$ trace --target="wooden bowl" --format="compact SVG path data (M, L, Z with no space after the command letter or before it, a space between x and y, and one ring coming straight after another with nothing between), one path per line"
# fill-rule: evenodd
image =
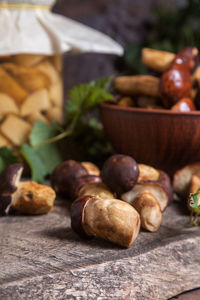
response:
M177 113L169 110L159 109L147 109L127 107L120 107L116 105L103 103L100 107L101 118L105 129L106 135L116 151L119 153L130 155L138 162L148 164L160 169L163 169L172 175L174 171L191 162L200 161L200 111L186 112Z

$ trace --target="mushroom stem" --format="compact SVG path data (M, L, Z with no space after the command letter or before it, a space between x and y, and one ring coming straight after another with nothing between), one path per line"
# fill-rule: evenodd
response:
M154 76L146 75L138 75L136 76L121 76L116 78L114 84L115 88L121 93L125 95L131 95L129 96L140 94L149 96L158 97L160 96L159 87L160 79Z
M93 236L97 236L126 248L130 247L138 235L140 227L140 219L139 215L135 209L129 204L117 199L102 199L98 197L94 196L84 196L79 198L72 204L71 213L72 227L79 235L83 236L83 232L87 237Z
M151 193L147 192L143 193L135 199L132 203L133 207L137 210L140 215L141 221L141 226L149 231L154 232L158 230L161 225L162 221L162 215L158 201L156 199Z
M164 72L168 70L171 66L175 57L175 54L170 52L157 50L148 48L143 48L142 51L142 64L156 71L160 72Z

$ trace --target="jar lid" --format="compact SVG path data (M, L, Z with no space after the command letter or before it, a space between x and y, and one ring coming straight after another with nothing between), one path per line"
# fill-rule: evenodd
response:
M34 10L34 8L51 7L56 3L56 0L21 0L0 0L0 8L4 7L11 8L31 8L31 6Z
M63 16L55 14L50 11L50 7L57 1L53 0L12 0L10 1L0 0L0 56L28 53L50 55L58 54L70 51L74 53L81 52L94 52L121 55L123 54L123 48L117 43L109 37L102 33Z

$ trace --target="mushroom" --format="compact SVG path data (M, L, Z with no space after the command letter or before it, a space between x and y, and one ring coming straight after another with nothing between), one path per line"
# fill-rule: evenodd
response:
M158 230L161 225L162 221L162 215L161 211L160 206L157 200L152 194L153 193L145 192L140 195L134 199L134 202L132 203L133 207L137 210L140 215L141 221L141 226L146 229L152 232L154 232Z
M107 159L103 166L102 170L101 175L103 181L113 192L117 193L118 196L125 192L129 190L134 186L137 181L139 174L139 170L138 166L136 162L132 157L125 155L120 154L116 154Z
M150 231L156 231L160 227L162 220L162 212L166 207L169 201L168 193L161 183L154 181L143 181L145 182L140 182L135 185L131 190L121 195L121 199L127 202L133 206L140 214L142 227Z
M159 171L152 167L148 165L144 164L138 164L139 172L139 176L137 182L146 181L157 181L159 179L160 175Z
M89 175L93 175L98 176L100 175L100 171L98 167L93 163L92 162L84 161L85 162L81 162L81 164L87 171Z
M3 171L0 176L0 215L4 215L8 214L11 205L12 199L12 194L17 190L19 181L23 170L23 166L20 164L12 164L7 167Z
M172 185L171 180L167 173L161 170L157 170L159 171L159 177L157 181L159 183L164 187L168 195L168 202L167 206L168 205L173 201L173 189Z
M16 192L11 195L12 200L11 205L12 208L22 213L34 215L47 213L52 210L56 196L55 191L50 187L45 185L39 184L33 181L27 181L23 182L19 182L18 185Z
M132 96L137 95L143 95L155 97L159 97L159 85L160 79L154 76L148 75L138 75L136 76L121 76L117 77L114 81L114 86L118 92L119 92L124 95Z
M165 108L169 108L177 103L180 99L185 98L189 98L191 93L192 87L192 78L190 72L190 70L183 64L177 65L179 64L174 64L168 71L162 74L160 81L160 87L161 99Z
M170 52L147 48L143 48L142 51L142 64L158 72L162 72L160 73L167 71L171 66L174 60L175 56L175 54Z
M69 160L63 162L57 166L53 172L51 179L51 184L53 188L56 192L57 193L61 194L67 197L70 197L70 191L75 179L89 174L86 168L80 163L73 160Z
M77 198L79 194L79 191L80 189L86 187L84 186L90 183L100 183L102 181L100 176L90 175L86 175L74 179L74 181L70 187L68 192L69 194L70 199L74 199L73 200Z
M114 194L111 193L109 189L108 189L104 183L100 182L90 182L81 187L78 193L79 198L80 197L90 195L97 196L103 199L106 198L115 198Z
M172 112L173 111L180 112L189 112L195 110L196 110L193 100L189 98L183 98L179 100L176 104L171 107Z
M12 164L7 167L3 171L0 176L0 215L7 215L11 208L23 213L32 214L41 214L46 213L52 210L53 205L56 195L54 191L50 187L43 185L37 183L32 181L20 182L21 175L24 167L20 164Z
M176 55L174 60L173 65L175 64L179 65L183 65L187 67L189 71L191 71L192 72L196 67L199 61L199 52L197 48L195 47L186 47Z
M92 237L97 236L126 248L130 247L138 235L140 227L140 219L139 215L135 209L129 204L117 199L108 198L103 199L99 197L90 195L92 196L84 196L80 197L72 204L71 211L71 225L73 229L79 236L86 237Z
M173 186L174 190L179 196L187 198L186 197L188 196L191 182L192 176L193 175L200 177L200 162L196 162L196 163L189 164L184 167L183 168L176 171L173 178Z

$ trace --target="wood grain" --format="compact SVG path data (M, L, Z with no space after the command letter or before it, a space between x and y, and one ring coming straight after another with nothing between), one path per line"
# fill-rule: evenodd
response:
M200 250L200 228L190 227L188 223L189 219L181 209L181 204L175 203L164 212L164 224L157 233L150 233L142 231L136 241L130 249L126 250L102 240L96 239L83 241L70 229L69 205L57 200L55 210L47 215L30 217L26 216L17 216L1 217L0 222L0 234L1 238L0 257L0 299L6 300L31 299L57 299L136 299L167 299L186 290L200 287L200 269L199 258L197 254Z

